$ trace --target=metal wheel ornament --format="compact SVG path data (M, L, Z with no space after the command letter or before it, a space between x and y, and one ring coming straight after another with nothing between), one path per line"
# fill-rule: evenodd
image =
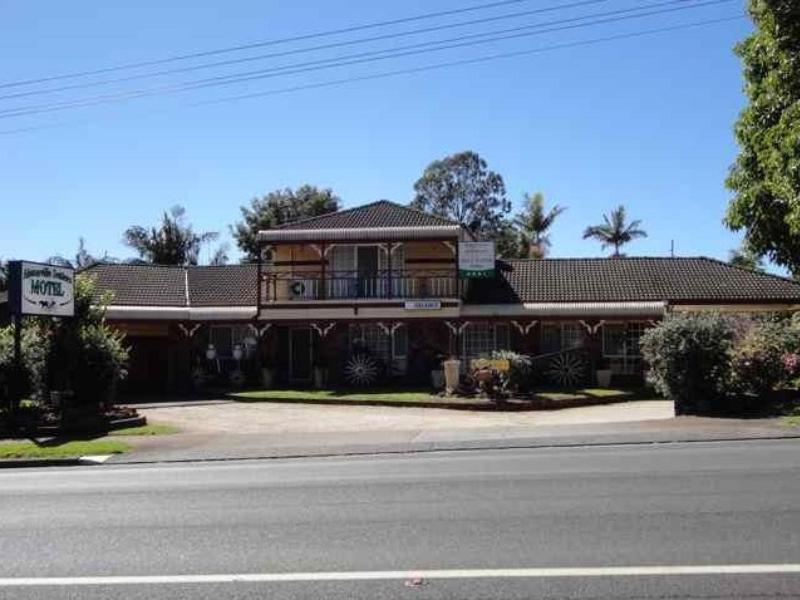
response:
M584 377L585 371L584 361L578 355L567 353L562 353L552 359L549 364L547 371L548 378L554 383L564 387L573 387L580 383Z
M344 368L345 379L351 384L360 387L366 387L372 385L377 381L379 373L379 364L373 357L362 354L358 354L351 357L347 362Z

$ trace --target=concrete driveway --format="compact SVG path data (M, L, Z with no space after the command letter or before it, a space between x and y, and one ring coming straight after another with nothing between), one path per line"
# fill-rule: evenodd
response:
M438 430L496 428L613 423L670 419L675 416L672 401L655 400L635 401L607 405L544 411L516 412L495 412L403 407L316 405L300 405L292 403L243 403L226 400L215 401L174 403L162 406L152 405L139 409L149 421L175 425L186 433L283 434Z

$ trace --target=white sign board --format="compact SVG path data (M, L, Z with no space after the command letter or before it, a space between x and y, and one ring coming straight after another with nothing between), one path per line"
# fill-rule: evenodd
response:
M424 300L410 300L405 302L405 310L441 310L441 302L438 300L434 300L426 299Z
M14 261L9 263L9 297L12 313L19 315L33 315L63 317L70 317L74 315L74 269L44 264L21 261Z
M495 276L495 246L493 241L461 241L458 246L458 262L459 276L462 278L490 278Z

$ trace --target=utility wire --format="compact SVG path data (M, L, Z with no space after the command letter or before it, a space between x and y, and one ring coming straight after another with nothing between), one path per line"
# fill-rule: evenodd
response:
M424 34L438 31L488 23L553 12L596 4L609 2L611 0L582 0L577 2L530 10L428 27L369 37L330 43L302 48L207 63L121 77L110 78L55 87L14 93L0 96L0 100L55 93L65 91L113 84L201 70L312 52ZM692 0L678 0L686 3Z
M498 60L545 53L561 50L588 46L676 31L735 21L745 18L744 13L733 16L699 21L673 26L590 39L575 42L541 47L533 49L502 53L480 57L446 62L361 76L275 89L245 94L221 97L187 104L190 108L227 103L256 98L287 94L307 90L341 86L353 83L375 80L475 64L480 64ZM50 125L34 126L0 131L0 135L6 135L38 129L46 129L59 126L59 123Z
M235 52L269 46L321 38L413 22L442 17L490 9L505 6L526 3L532 0L502 0L456 9L420 14L408 17L369 23L347 27L245 44L172 56L165 58L146 61L127 63L99 69L82 71L12 82L0 83L0 88L13 87L95 75L124 70L158 65Z
M389 49L296 64L264 70L247 72L197 80L185 83L104 95L64 102L13 108L0 111L0 118L9 118L71 109L129 100L144 97L170 94L249 81L379 61L432 52L480 45L513 39L615 22L726 3L734 0L710 0L705 2L596 20L585 23L542 29L550 23L459 37L435 42L427 42L394 49ZM612 12L617 13L628 13L632 10L676 4L684 0L670 0L644 7ZM531 28L535 31L506 35L495 35L499 33L514 32ZM470 38L491 36L487 39L463 41ZM432 48L426 47L433 44L439 44Z
M218 104L248 99L289 93L306 90L337 86L357 82L380 79L398 76L473 64L478 64L503 59L549 52L564 49L574 48L621 40L634 38L738 20L745 18L744 13L733 16L694 22L679 25L585 40L569 43L541 47L533 49L502 53L475 58L459 60L362 76L276 89L197 102L189 104L191 107Z

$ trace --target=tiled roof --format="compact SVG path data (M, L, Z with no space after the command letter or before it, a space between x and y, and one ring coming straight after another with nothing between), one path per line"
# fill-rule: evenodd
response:
M498 261L500 276L497 280L473 281L467 303L495 303L658 301L683 302L800 302L800 283L776 276L754 272L708 258L625 257L621 258L534 259Z
M200 266L182 267L155 265L97 264L83 271L96 279L96 290L98 294L108 291L114 292L113 306L124 306L199 307L252 306L256 305L256 293L257 265L233 265L221 267Z
M380 200L373 203L320 216L303 219L279 227L278 229L287 230L349 229L357 228L435 227L448 226L457 226L458 223L445 218L439 217L386 200Z
M248 265L208 266L188 267L188 273L190 305L194 307L203 306L254 306L257 302L257 265Z
M98 295L108 291L114 292L113 305L145 306L187 306L186 281L186 270L181 267L146 265L116 264L97 264L82 271L94 277L96 282L96 291Z

